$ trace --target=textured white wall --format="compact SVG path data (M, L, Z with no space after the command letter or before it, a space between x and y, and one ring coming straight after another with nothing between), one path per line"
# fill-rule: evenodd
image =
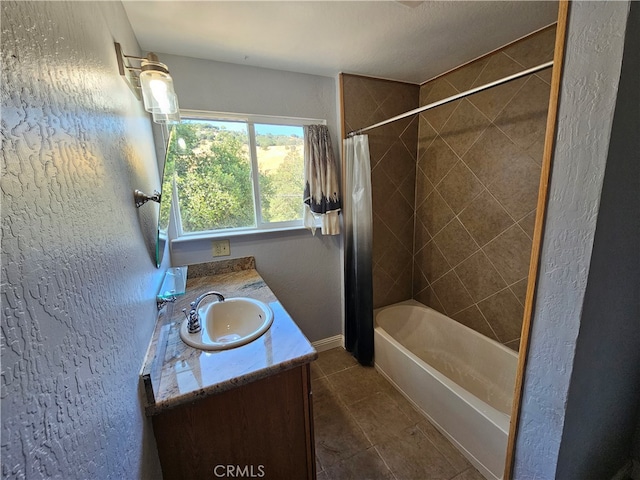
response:
M136 211L131 197L134 187L149 191L160 184L148 117L118 74L113 42L120 41L128 53L137 54L138 47L120 2L12 2L2 1L2 295L1 345L2 349L2 478L116 479L131 478L161 478L150 422L144 416L139 391L139 370L156 320L155 296L162 274L153 264L154 208Z
M336 84L333 78L302 74L163 54L159 54L162 61L170 65L181 108L186 109L325 119L334 143L334 153L338 156L339 132L336 108ZM314 238L308 231L294 231L230 238L231 257L255 256L258 270L304 333L312 342L341 334L343 309L341 280L342 276L340 245L340 237L322 236L318 230ZM215 260L211 255L211 240L202 240L197 242L174 244L171 257L174 266Z
M640 36L631 33L640 31L640 3L632 2L626 31L621 73L590 267L568 398L556 478L611 478L630 459L634 431L640 418L640 154Z
M537 292L531 336L531 344L524 382L524 390L516 449L514 479L554 479L564 422L567 398L590 263L596 223L619 78L628 8L628 1L614 2L571 2L564 70L560 95L559 118Z

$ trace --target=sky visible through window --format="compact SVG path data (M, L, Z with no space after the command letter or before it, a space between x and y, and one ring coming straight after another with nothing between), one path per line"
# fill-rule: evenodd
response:
M256 124L255 127L256 134L262 135L266 135L270 134L275 135L284 135L289 136L291 135L302 136L302 128L298 126L274 125ZM241 121L237 122L231 121L205 121L210 125L231 131L246 132L246 122ZM203 123L203 120L182 119L182 123Z

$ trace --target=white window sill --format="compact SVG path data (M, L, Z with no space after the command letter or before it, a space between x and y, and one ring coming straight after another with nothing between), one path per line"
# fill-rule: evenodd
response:
M296 225L294 226L289 226L276 228L260 229L234 230L211 232L196 233L183 235L171 240L171 244L178 244L194 242L193 241L222 239L252 236L266 236L273 233L308 231L311 233L304 225ZM319 223L315 226L318 230L322 228Z

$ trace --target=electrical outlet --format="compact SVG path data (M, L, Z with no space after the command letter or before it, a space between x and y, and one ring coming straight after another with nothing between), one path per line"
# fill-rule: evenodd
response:
M226 256L230 256L230 242L227 238L227 240L217 240L212 242L212 253L213 257Z

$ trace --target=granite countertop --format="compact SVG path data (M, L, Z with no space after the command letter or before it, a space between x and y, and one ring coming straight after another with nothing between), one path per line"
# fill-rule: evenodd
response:
M195 401L200 398L225 391L313 361L317 358L317 353L269 288L256 270L253 257L189 266L186 293L163 309L155 329L143 368L142 377L147 399L146 414L151 416L170 408ZM274 322L265 334L248 344L227 350L209 352L192 348L182 341L179 334L179 328L185 317L181 310L189 307L189 303L199 295L210 290L215 290L223 294L225 298L248 297L263 301L274 311Z

